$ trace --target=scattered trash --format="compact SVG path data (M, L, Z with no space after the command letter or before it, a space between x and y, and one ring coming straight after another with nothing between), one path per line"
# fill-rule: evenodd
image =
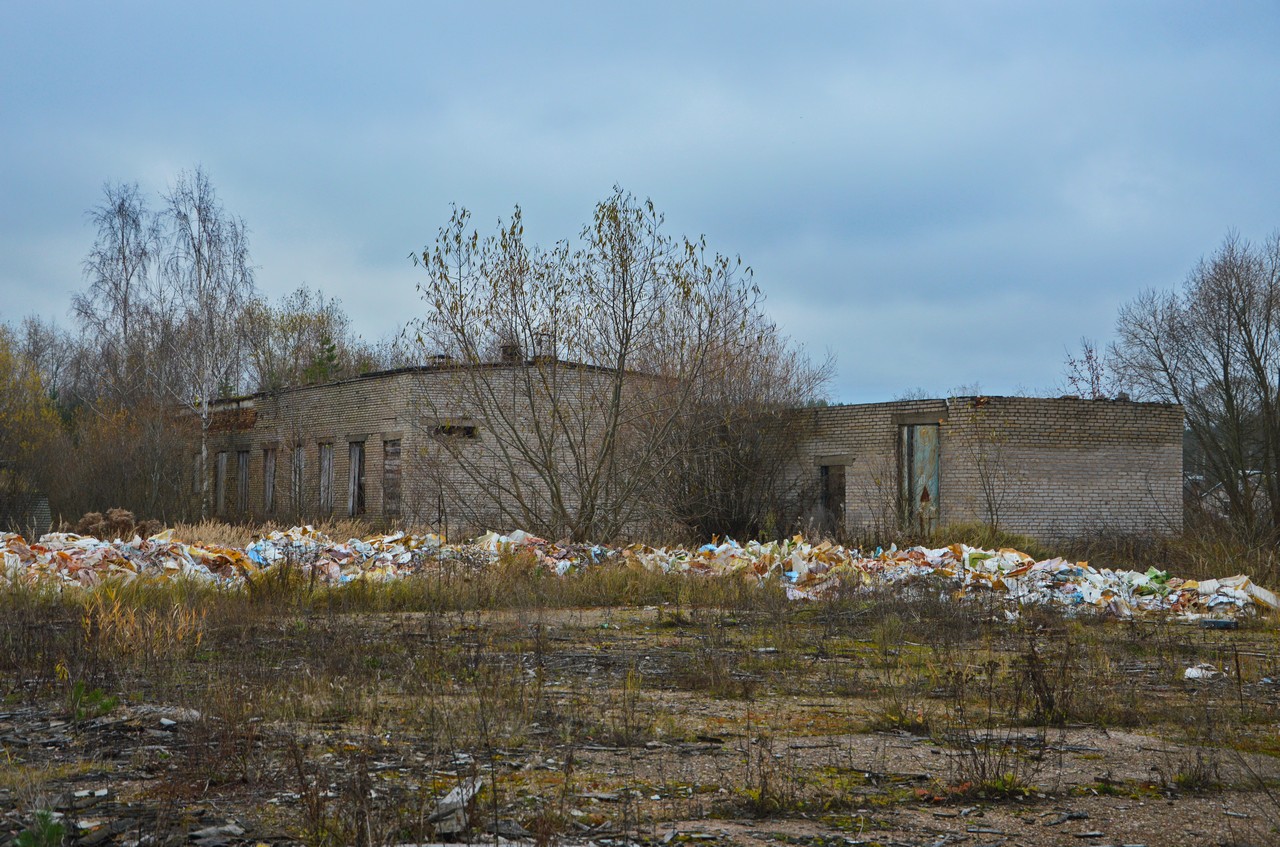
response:
M235 823L231 822L225 825L207 827L190 833L191 840L199 847L223 847L245 834L245 830Z
M435 824L436 835L446 837L462 834L469 828L468 808L472 800L480 790L483 780L477 776L463 780L439 801L429 821Z
M1221 678L1225 676L1224 672L1220 671L1211 664L1206 663L1202 663L1192 667L1187 668L1184 672L1184 679L1189 680L1213 680Z
M1016 618L1019 605L1050 605L1072 613L1102 613L1124 618L1157 612L1198 621L1210 629L1234 629L1237 615L1280 608L1280 597L1242 575L1206 580L1184 580L1152 567L1144 572L1106 569L1058 558L1038 561L1015 549L984 550L960 544L939 548L880 549L867 553L830 542L810 543L800 536L768 543L721 540L694 549L636 544L618 548L592 544L549 541L519 530L506 535L488 532L469 543L452 544L435 534L417 535L401 532L339 542L307 525L264 535L242 550L214 545L188 545L174 539L172 529L144 538L110 541L69 533L50 533L31 545L17 534L0 533L0 583L34 584L47 582L92 587L109 580L189 578L233 587L250 583L277 569L290 568L318 584L333 585L358 580L384 581L453 569L481 570L508 552L525 556L534 570L561 576L600 566L622 567L693 576L718 576L781 584L791 600L819 599L848 586L871 588L934 582L951 596L994 596L1008 601L1005 616Z
M517 821L503 817L495 823L488 824L485 828L485 832L504 838L517 841L531 841L534 837L533 833L528 830Z

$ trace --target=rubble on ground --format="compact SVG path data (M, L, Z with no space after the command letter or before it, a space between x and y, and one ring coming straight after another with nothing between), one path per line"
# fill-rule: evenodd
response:
M549 541L518 530L508 535L489 532L468 543L453 544L434 534L418 535L402 532L337 542L308 525L265 534L244 549L180 542L169 530L144 538L107 540L71 533L52 533L29 545L20 535L0 532L1 584L55 584L91 587L113 580L192 578L233 588L285 567L296 568L305 578L326 585L362 580L384 581L459 568L481 569L512 552L522 554L533 568L560 576L596 567L627 567L673 574L731 577L782 584L790 599L820 599L839 589L876 588L933 580L941 589L959 596L987 596L1007 600L1011 609L1024 604L1109 613L1122 618L1155 612L1196 619L1225 618L1279 608L1280 598L1243 575L1207 580L1183 579L1153 568L1143 572L1098 568L1060 558L1038 561L1015 549L984 550L960 544L934 549L918 547L867 552L829 542L809 543L800 536L769 543L724 541L694 549L636 544L624 547Z

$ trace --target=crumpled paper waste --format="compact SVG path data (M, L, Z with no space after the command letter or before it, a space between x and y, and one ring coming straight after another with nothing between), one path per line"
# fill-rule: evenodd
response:
M929 577L941 577L966 596L996 591L1015 604L1050 605L1077 611L1105 611L1124 618L1143 613L1166 613L1195 618L1280 608L1280 597L1242 575L1213 580L1184 580L1153 568L1143 572L1093 568L1086 562L1071 562L1058 557L1040 562L1015 549L984 550L960 544L939 548L879 549L870 554L828 542L809 544L800 535L785 541L740 545L730 540L693 551L636 545L625 549L623 555L660 570L724 574L737 572L764 578L775 577L784 581L788 595L795 599L818 599L849 581L869 586L888 585Z
M161 578L183 577L232 581L253 569L243 550L213 545L187 545L173 539L170 529L146 539L135 537L129 541L107 541L71 533L52 533L42 536L38 542L28 545L21 536L11 533L0 533L3 567L0 571L0 581L30 584L48 580L91 586L113 578L132 579L138 577Z
M1186 668L1183 677L1186 680L1213 680L1225 677L1225 672L1219 670L1211 664L1206 663L1202 663L1195 666Z
M1280 608L1280 597L1242 575L1198 581L1178 578L1153 567L1144 572L1100 568L1059 558L1038 561L1015 549L984 550L959 544L933 549L918 547L867 552L826 541L811 544L801 536L770 542L721 540L695 548L632 545L623 547L549 541L520 530L505 535L489 531L468 543L452 544L435 534L417 535L403 532L337 541L308 525L263 535L245 548L183 544L168 530L150 538L108 541L67 533L52 533L31 544L15 533L0 533L0 584L53 582L90 587L108 580L191 578L234 587L284 565L327 585L359 580L390 580L457 567L483 569L509 551L527 556L535 567L560 576L599 566L629 567L664 573L738 578L781 584L792 600L820 599L841 588L877 588L930 580L957 596L993 596L1011 605L1050 605L1072 613L1101 612L1121 617L1157 613L1195 619L1220 619Z
M415 535L402 532L337 542L308 525L271 533L256 540L245 549L245 553L252 563L261 568L270 568L283 562L298 566L306 576L316 576L325 582L348 582L357 578L392 579L416 572L428 558L438 562L443 550L444 540L436 534Z

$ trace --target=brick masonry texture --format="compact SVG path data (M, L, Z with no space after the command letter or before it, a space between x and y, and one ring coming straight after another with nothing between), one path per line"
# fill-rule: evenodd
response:
M449 460L449 450L463 450L474 465L501 467L499 438L473 406L499 401L513 429L527 429L535 421L522 380L532 373L523 365L495 366L481 391L460 369L423 367L371 374L343 381L221 401L216 410L217 420L229 422L210 435L208 470L212 511L224 518L239 520L309 520L359 515L390 526L411 525L467 534L489 528L512 529L492 505L501 492L479 483ZM560 368L558 392L571 416L589 416L597 406L591 400L605 391L608 373L588 368ZM399 442L400 508L389 512L384 497L388 442ZM354 511L350 495L352 443L364 445L363 512ZM332 445L331 509L322 503L321 445ZM275 482L272 508L268 509L264 488L267 451L275 450ZM535 506L546 493L530 475L520 491ZM217 508L218 453L226 453L223 508ZM242 497L236 463L241 452L248 457L248 486ZM300 472L295 475L295 456L301 456ZM477 400L492 388L494 397Z
M1099 532L1161 534L1181 531L1183 410L1177 405L1069 398L963 397L947 399L823 407L807 412L814 416L812 435L801 451L805 465L844 464L846 477L845 526L853 530L887 528L900 521L901 426L936 422L939 426L938 520L941 524L979 521L1045 539L1076 538Z
M819 407L795 412L812 418L794 473L816 483L823 465L845 467L844 526L851 531L893 527L901 521L901 427L935 422L939 427L938 523L979 521L1046 539L1075 538L1098 532L1162 534L1181 530L1183 413L1177 405L1063 398L962 397L947 399ZM367 375L344 381L225 401L218 405L236 425L210 436L210 497L214 498L218 452L227 453L223 518L301 520L349 516L351 444L364 445L363 516L390 525L409 524L471 532L495 517L478 507L497 495L459 474L427 477L427 464L440 468L439 425L457 425L452 437L467 437L463 427L474 427L475 438L462 449L486 451L493 440L482 419L463 407L456 374L443 369L419 368ZM401 509L388 511L383 497L388 443L400 443ZM321 445L332 445L332 510L320 508ZM275 450L275 493L270 511L263 490L267 451ZM582 408L590 408L590 393L606 381L583 371L577 378ZM238 453L248 454L248 488L239 493ZM512 395L523 366L511 365ZM295 477L295 455L302 457L301 472Z

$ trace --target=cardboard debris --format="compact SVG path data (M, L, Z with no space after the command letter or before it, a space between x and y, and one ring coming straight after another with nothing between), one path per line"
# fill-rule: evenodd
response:
M68 533L52 533L29 545L20 535L0 532L0 585L49 583L93 587L107 580L188 578L236 588L282 567L296 568L303 576L325 586L359 580L385 581L451 569L484 569L506 553L520 553L537 569L560 576L596 567L629 567L674 574L739 578L758 583L779 582L792 600L819 599L842 587L884 588L910 583L935 584L955 596L992 596L1007 601L1012 610L1023 604L1056 606L1071 612L1100 612L1122 617L1158 613L1194 619L1228 620L1240 614L1280 609L1278 595L1241 575L1205 580L1184 580L1154 568L1141 572L1100 568L1059 558L1037 561L1016 549L984 550L960 544L934 549L919 547L866 552L828 542L810 543L800 536L768 543L726 540L694 549L636 544L621 548L549 541L518 530L506 536L490 531L468 543L450 544L439 536L396 533L338 542L307 525L264 535L244 549L181 543L169 530L149 538L107 541Z

